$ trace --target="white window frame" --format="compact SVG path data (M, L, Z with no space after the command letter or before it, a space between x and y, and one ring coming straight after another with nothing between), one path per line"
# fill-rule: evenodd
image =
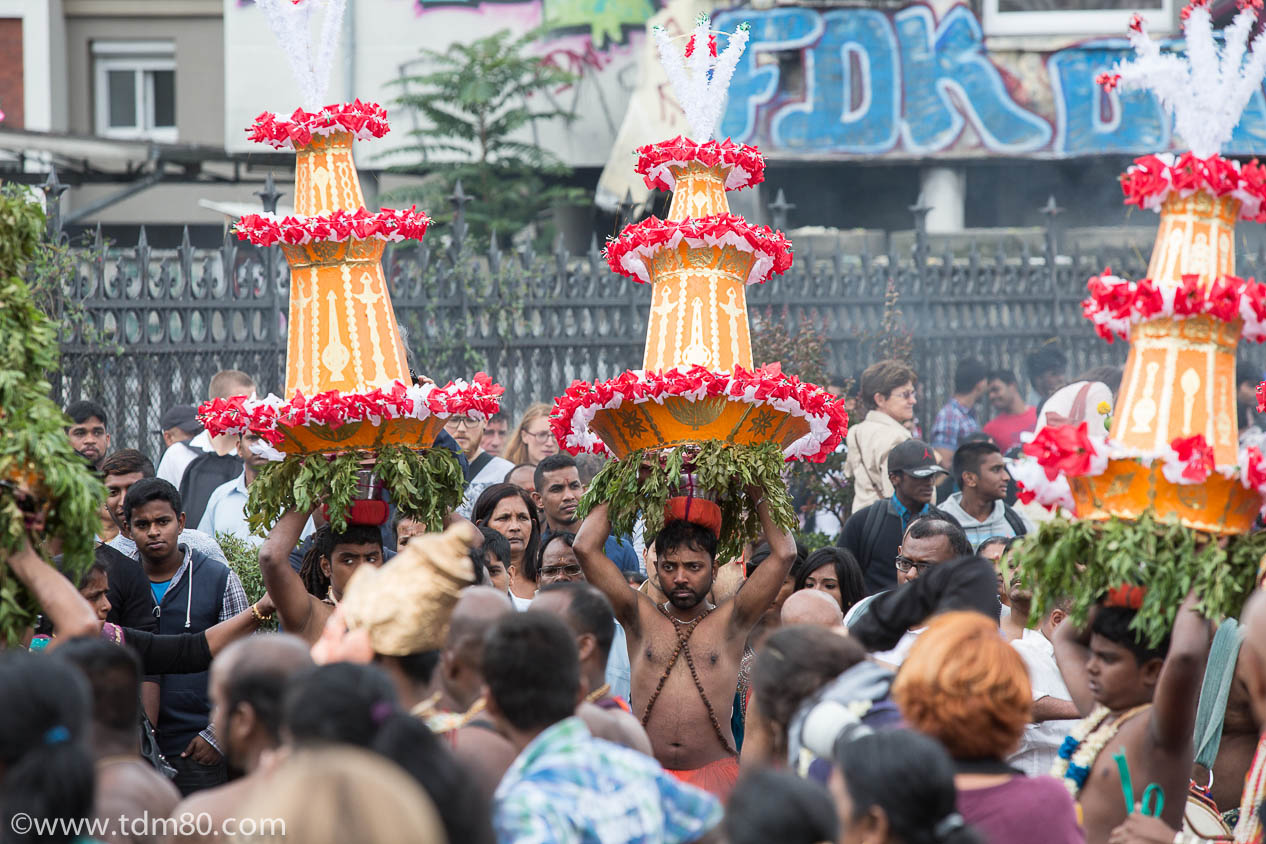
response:
M1161 8L1148 10L1126 9L1068 11L999 12L999 0L982 0L982 26L986 36L1125 36L1132 16L1137 12L1152 34L1169 34L1175 32L1176 6L1175 0L1161 0Z
M146 139L163 142L176 142L178 138L177 126L154 127L153 71L177 71L172 41L94 41L91 46L94 78L94 109L96 133L103 137L126 139ZM136 102L138 125L131 127L113 127L109 126L108 73L113 70L125 70L134 72L136 83Z

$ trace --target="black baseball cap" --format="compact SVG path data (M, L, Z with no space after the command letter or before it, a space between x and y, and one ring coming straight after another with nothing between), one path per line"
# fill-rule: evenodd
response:
M190 434L198 434L203 430L203 426L198 419L196 409L191 405L176 405L165 411L159 419L159 432L165 431L172 428L178 428Z
M922 440L908 439L894 447L888 454L888 472L903 472L917 478L926 478L938 474L948 474L947 470L940 466L932 448Z

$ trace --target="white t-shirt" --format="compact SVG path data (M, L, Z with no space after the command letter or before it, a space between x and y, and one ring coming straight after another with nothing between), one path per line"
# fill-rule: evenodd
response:
M467 484L465 496L457 512L469 520L472 516L473 508L481 493L490 486L502 482L507 474L514 468L514 464L503 458L494 456L484 465L476 476ZM476 458L483 455L483 451Z
M174 487L179 488L186 469L190 463L206 451L191 444L197 442L197 437L192 441L176 443L167 448L162 457L156 471L156 477L171 483Z
M1059 747L1077 723L1076 719L1030 723L1026 728L1017 751L1007 762L1031 777L1048 775L1056 759ZM1071 697L1054 657L1053 645L1041 631L1026 629L1022 638L1010 643L1020 653L1028 669L1034 702L1046 696L1071 702Z

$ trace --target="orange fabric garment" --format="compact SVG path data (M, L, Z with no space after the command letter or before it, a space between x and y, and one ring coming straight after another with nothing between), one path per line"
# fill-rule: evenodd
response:
M728 757L698 769L684 770L665 770L680 781L708 791L723 802L727 800L739 776L739 766L737 757Z

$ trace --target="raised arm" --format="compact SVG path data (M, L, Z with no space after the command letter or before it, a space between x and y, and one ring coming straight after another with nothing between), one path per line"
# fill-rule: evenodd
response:
M1197 611L1197 598L1191 592L1179 608L1171 637L1171 643L1160 674L1153 700L1152 717L1150 723L1152 738L1161 748L1173 751L1182 750L1190 745L1195 724L1198 698L1201 687L1212 636L1210 622Z
M299 576L290 565L289 554L296 547L309 513L291 512L286 514L278 521L261 547L259 553L259 564L267 593L276 607L282 625L286 632L310 639L306 630L312 619L314 598L308 592Z
M1054 631L1053 646L1057 664L1074 704L1082 717L1087 716L1096 704L1089 688L1086 666L1090 654L1089 645L1091 633L1091 622L1095 611L1092 607L1090 616L1083 627L1079 629L1069 621L1062 622Z
M740 588L734 597L730 623L732 630L745 634L769 608L780 590L796 558L796 546L792 534L777 527L773 522L763 490L751 489L748 493L755 499L759 496L756 507L762 530L771 548L770 554Z
M627 580L614 563L605 554L605 544L610 534L610 524L607 503L599 503L586 516L577 534L573 548L587 581L604 593L611 603L616 619L631 633L638 629L638 601L640 593L630 587Z
M125 630L126 644L140 654L145 674L177 674L202 672L208 669L214 656L233 641L255 632L273 611L269 600L266 595L259 603L242 612L199 633L159 634L129 628Z
M93 609L77 590L74 584L40 557L24 537L20 549L6 561L12 572L31 592L47 616L52 622L60 640L64 640L80 636L97 636L101 626Z
M266 593L261 599L247 609L205 630L206 640L211 656L216 655L234 641L257 632L264 623L269 620L275 611L275 607L270 596Z

